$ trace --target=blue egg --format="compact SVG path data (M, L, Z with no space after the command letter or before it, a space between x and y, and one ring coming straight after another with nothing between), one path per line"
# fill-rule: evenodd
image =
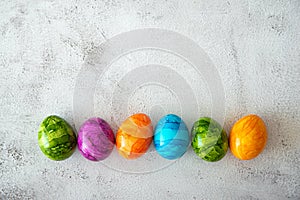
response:
M182 119L176 115L172 114L168 114L160 119L155 129L154 136L154 144L158 154L164 158L171 160L179 158L186 152L190 142L189 132L186 125Z

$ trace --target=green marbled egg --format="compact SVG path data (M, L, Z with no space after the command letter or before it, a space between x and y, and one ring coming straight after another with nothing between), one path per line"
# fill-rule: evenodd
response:
M49 158L53 160L64 160L72 155L75 149L77 140L76 139L76 135L71 126L63 119L57 116L53 115L44 119L40 126L38 133L38 143L42 152Z
M226 155L228 148L228 140L226 132L223 129L219 123L212 119L207 117L203 117L194 123L192 130L193 139L192 142L192 146L195 153L201 158L206 161L214 162L220 160Z

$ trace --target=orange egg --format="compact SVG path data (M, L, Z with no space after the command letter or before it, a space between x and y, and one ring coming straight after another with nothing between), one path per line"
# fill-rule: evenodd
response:
M242 118L235 123L232 128L230 135L230 140L229 138L231 152L232 152L234 156L242 160L249 160L254 158L258 156L263 150L266 144L267 140L267 130L264 122L259 116L251 114Z
M143 155L148 149L152 142L153 131L153 127L151 121L151 120L147 115L142 113L138 113L131 116L126 119L121 125L118 130L116 137L116 144L119 154L123 156L124 158L129 159L135 159Z

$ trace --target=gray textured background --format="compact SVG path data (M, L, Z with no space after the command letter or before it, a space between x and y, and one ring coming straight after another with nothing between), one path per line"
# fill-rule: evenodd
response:
M300 76L300 1L240 1L236 0L222 1L207 0L199 1L126 1L116 0L94 1L0 1L0 95L0 199L168 199L300 199L300 114L299 110ZM61 162L50 161L42 155L37 144L37 129L43 118L50 114L57 114L65 118L74 126L72 109L74 88L77 76L89 53L107 39L123 32L147 27L162 28L178 32L194 40L210 57L220 74L224 87L226 99L225 128L228 132L235 121L242 116L249 113L259 114L266 122L269 132L269 139L265 151L256 159L249 161L238 161L229 151L224 159L216 163L207 163L196 157L191 149L180 159L167 168L152 173L140 174L120 172L98 163L88 162L76 151L71 158ZM113 130L130 113L143 111L149 113L154 119L168 112L175 112L178 104L175 97L157 85L144 86L130 96L130 105L127 112L114 117L108 112L103 112L104 107L100 100L108 89L116 85L123 73L122 69L128 69L133 65L138 66L146 61L168 65L184 77L187 82L194 79L192 71L179 59L153 51L145 51L126 56L115 62L97 84L95 95L95 115L100 116L113 124ZM206 89L195 86L195 90L206 100ZM199 104L203 111L198 116L209 114L209 105ZM109 159L115 164L121 159L115 151ZM186 120L189 126L198 118L192 117Z

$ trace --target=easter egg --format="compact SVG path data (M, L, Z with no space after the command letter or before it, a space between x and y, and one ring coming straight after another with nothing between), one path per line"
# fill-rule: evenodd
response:
M57 116L53 115L44 119L40 126L38 133L38 143L41 150L47 157L53 160L63 160L71 156L75 150L76 144L76 136L70 125L63 119Z
M254 158L258 156L263 150L266 144L268 136L266 127L262 119L258 116L253 114L244 117L239 120L234 124L230 133L230 149L234 156L242 160L249 160Z
M131 116L126 119L120 126L117 132L116 137L116 146L120 155L127 159L135 159L143 155L148 149L152 142L153 133L153 129L152 125L151 120L147 115L142 113L138 113Z
M100 118L90 118L81 125L78 135L78 148L81 154L86 158L92 161L98 161L103 160L108 157L111 153L114 147L115 143L115 139L114 134L110 126L107 122Z
M160 119L155 129L154 136L154 145L159 155L163 157L164 158L171 160L176 159L182 156L187 150L190 141L189 134L188 130L186 125L182 119L176 115L172 114L168 114Z
M219 123L212 119L207 117L203 117L194 123L192 130L193 139L192 142L192 146L195 153L201 158L206 161L214 162L220 160L225 156L228 149L228 141L226 132L223 129Z

